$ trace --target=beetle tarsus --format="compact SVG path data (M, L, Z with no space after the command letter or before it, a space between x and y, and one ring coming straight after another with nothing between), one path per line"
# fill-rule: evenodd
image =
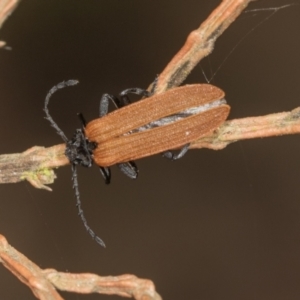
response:
M128 94L135 94L144 97L148 97L152 94L150 92L144 89L138 88L129 88L124 90L119 94L120 98L121 106L117 108L120 108L127 105L131 103L130 98L129 100Z
M136 179L138 176L138 169L136 163L133 161L128 161L130 162L123 163L119 163L117 164L121 171L127 176L132 179Z
M168 158L166 159L177 160L183 157L187 152L189 148L190 144L189 142L188 144L184 145L180 150L179 152L175 154L175 153L171 151L167 151L163 153L163 157Z
M108 111L109 104L109 100L114 104L116 108L119 108L123 106L118 98L113 95L109 94L103 94L100 100L99 112L99 116L100 118L106 115L107 115Z
M100 172L103 177L105 181L105 184L110 184L111 178L111 172L109 167L99 167Z
M82 124L82 127L85 128L87 123L82 113L78 113L77 115L80 120Z

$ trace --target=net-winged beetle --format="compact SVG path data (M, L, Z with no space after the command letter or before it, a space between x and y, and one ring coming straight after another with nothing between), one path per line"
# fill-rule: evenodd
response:
M87 123L82 114L78 114L82 123L82 128L76 130L72 138L68 139L49 114L48 107L50 97L59 89L77 84L77 80L68 80L53 87L46 96L44 109L48 120L66 143L66 155L72 164L73 182L78 210L81 218L87 231L100 245L105 246L104 242L100 239L88 225L81 208L77 178L76 165L90 167L94 161L98 165L106 183L110 183L110 166L116 164L120 167L121 171L131 178L137 178L138 170L133 160L159 153L163 153L165 157L175 160L183 156L187 151L190 143L214 131L227 119L230 109L224 98L224 92L220 89L209 84L197 84L187 85L171 89L163 93L151 96L148 91L138 88L127 89L121 92L119 98L105 93L101 98L99 117ZM131 104L128 97L129 93L138 95L146 98ZM109 100L119 109L108 114ZM179 153L174 153L169 150L180 149Z

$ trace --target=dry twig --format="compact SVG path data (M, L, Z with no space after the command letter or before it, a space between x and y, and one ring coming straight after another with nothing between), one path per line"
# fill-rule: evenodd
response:
M200 139L192 143L191 148L195 149L206 148L217 150L223 149L228 145L239 140L258 138L300 133L300 106L290 112L285 112L257 117L251 117L227 121L221 126L211 135Z
M257 0L223 0L222 2L198 28L190 33L184 45L180 50L173 58L160 75L157 84L156 92L159 93L163 92L173 87L179 86L186 78L192 70L201 60L212 52L216 40L229 26L240 14L247 6L251 2Z
M16 7L19 2L19 0L0 0L0 27L1 29L2 25L7 18L13 11ZM6 45L7 44L3 41L0 41L0 48Z
M69 164L68 160L64 153L65 151L65 144L59 145L47 148L36 146L31 148L20 154L10 154L0 155L0 183L14 183L27 179L35 188L42 188L51 191L51 188L45 185L53 183L56 177L53 168Z
M47 300L60 300L64 299L58 293L56 289L63 291L75 292L84 294L93 293L97 293L109 295L117 295L125 297L132 297L138 300L161 300L160 295L155 291L155 287L152 281L145 279L140 279L133 275L125 274L127 275L102 277L94 274L74 274L59 272L53 269L47 269L43 270L14 248L10 246L4 236L0 235L0 260L4 266L12 272L20 281L29 286L33 293L38 299Z

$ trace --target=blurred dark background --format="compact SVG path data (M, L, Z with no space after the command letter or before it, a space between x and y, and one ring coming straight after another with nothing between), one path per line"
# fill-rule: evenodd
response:
M91 240L78 217L72 188L70 167L59 168L52 192L34 189L28 182L1 185L0 231L11 244L43 268L55 268L61 271L97 273L102 276L129 273L153 280L163 299L273 299L300 299L300 150L299 135L238 142L221 151L192 150L181 161L171 162L158 156L137 161L141 173L137 181L132 181L123 175L116 167L112 168L113 178L110 186L105 185L97 168L79 169L79 181L83 208L90 225L106 242L108 248L104 249ZM67 79L80 79L80 85L63 90L52 99L49 112L69 137L80 124L75 113L83 112L88 121L97 117L100 96L105 92L115 94L128 87L147 87L181 47L190 31L198 27L220 2L191 0L179 1L88 0L84 1L64 0L23 1L0 30L0 39L7 42L13 51L0 50L1 135L0 154L21 152L33 146L51 146L63 142L44 118L43 103L46 93L54 84ZM289 110L299 106L300 38L300 6L295 5L279 11L270 18L271 11L243 13L218 40L212 54L197 66L185 83L205 82L202 69L208 77L223 64L212 82L226 91L226 98L232 108L230 118L262 115ZM32 292L5 269L0 267L1 281L0 290L1 300L34 299ZM253 1L248 9L270 8L290 4L287 0ZM63 294L64 299L121 299L115 296Z

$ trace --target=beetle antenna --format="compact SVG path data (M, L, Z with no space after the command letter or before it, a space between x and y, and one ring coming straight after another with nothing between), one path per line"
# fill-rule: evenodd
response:
M72 171L73 187L74 191L75 189L76 205L78 209L78 213L86 229L93 239L99 244L104 247L106 247L105 244L101 238L97 236L87 223L87 222L82 210L81 205L80 197L78 185L77 174L76 165L74 164L72 164Z
M49 101L51 97L57 90L70 86L76 85L79 81L77 80L67 80L69 81L64 81L58 84L51 88L46 97L45 102L44 110L46 114L46 118L50 123L52 127L54 127L57 132L62 138L65 142L69 141L63 132L54 121L50 115L49 112L48 107Z

